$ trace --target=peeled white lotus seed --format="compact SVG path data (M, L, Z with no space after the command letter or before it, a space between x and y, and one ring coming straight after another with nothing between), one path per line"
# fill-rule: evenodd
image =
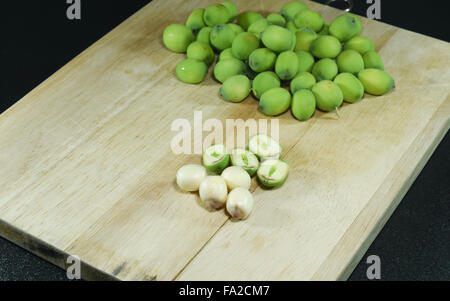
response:
M201 183L207 176L206 168L200 165L196 164L189 164L182 167L177 171L176 178L177 183L180 188L186 191L193 192L198 191Z
M236 188L229 193L226 205L227 212L230 214L233 219L240 219L242 220L247 218L250 214L253 208L254 201L251 193L247 189L241 188Z
M199 190L200 198L203 202L207 208L214 209L221 209L225 205L227 198L228 191L226 183L224 179L220 176L208 176L201 182Z
M229 191L233 190L233 189L241 187L247 189L247 191L250 187L251 183L251 179L248 173L242 167L238 166L232 166L227 168L223 171L221 176L222 176L226 183Z

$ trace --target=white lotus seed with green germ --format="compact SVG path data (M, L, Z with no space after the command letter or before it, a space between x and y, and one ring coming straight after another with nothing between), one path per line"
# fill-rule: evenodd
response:
M248 146L249 150L262 160L271 159L278 159L281 157L282 149L281 145L271 137L263 134L259 134L250 138Z
M223 177L227 185L229 191L240 187L242 188L249 189L251 184L251 179L249 175L242 167L238 166L230 166L223 171L221 176Z
M206 178L207 174L205 167L197 164L189 164L180 168L177 172L176 176L176 180L177 184L182 190L190 192L198 191L200 186L201 182Z
M233 219L242 220L246 219L251 213L253 209L254 201L252 194L246 189L242 188L238 188L231 191L228 196L226 204L226 209Z
M224 179L220 176L207 176L201 183L199 188L199 192L200 198L206 208L213 210L217 210L224 207L227 199L228 192L226 183Z
M256 172L259 166L259 161L255 154L242 148L236 148L231 151L231 164L234 166L239 166L243 168L250 176L253 176Z
M229 166L230 160L230 156L227 149L225 145L221 144L217 144L211 146L204 151L202 159L203 163L207 170L219 174L221 174L224 169Z
M270 188L275 187L282 185L285 181L288 175L289 171L289 165L285 162L281 160L275 159L270 159L262 162L260 167L257 172L258 178L262 185Z

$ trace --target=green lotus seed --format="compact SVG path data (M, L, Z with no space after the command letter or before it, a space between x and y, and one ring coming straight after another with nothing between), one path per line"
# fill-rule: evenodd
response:
M235 32L236 36L241 33L245 32L243 28L240 26L236 24L232 23L228 24L228 26L230 26L233 30Z
M268 15L266 19L271 24L280 26L284 27L286 25L286 21L284 17L280 14L274 13L272 13Z
M190 44L187 50L187 57L190 58L199 60L204 62L209 65L212 64L215 58L215 55L212 49L209 45L202 42L197 41Z
M280 14L288 21L294 20L294 18L297 14L303 10L304 10L308 9L307 5L302 2L298 1L292 1L292 2L285 4L281 9Z
M322 30L317 33L319 35L329 35L329 24L325 23L322 29Z
M228 48L224 50L220 53L218 61L222 60L235 58L232 54L232 49L230 48Z
M292 21L288 21L286 25L286 28L290 31L294 33L295 33L299 30L296 26L294 22L295 21L290 20Z
M385 94L391 91L395 86L394 80L389 74L384 71L377 69L365 69L358 74L359 79L363 85L366 92L373 95L380 96Z
M247 98L250 93L251 87L250 80L244 75L234 75L236 76L229 77L222 85L220 89L220 93L223 98L227 101L236 103L241 102Z
M316 40L318 36L315 31L307 27L303 27L296 32L296 42L295 51L301 51L299 50L309 51L311 46L312 42Z
M369 51L363 55L363 57L365 69L375 69L384 70L384 65L383 61L377 52L373 51Z
M289 92L283 88L272 88L264 93L261 97L259 104L262 111L265 115L272 116L277 116L282 114L288 110L291 104L291 96Z
M342 15L338 17L330 24L329 31L330 35L334 36L341 42L347 42L352 38L359 35L362 30L362 23L359 17L353 14L348 13Z
M250 54L249 59L249 65L252 70L259 73L260 72L266 71L271 69L274 67L277 57L277 55L272 51L266 48L260 48L255 50Z
M344 48L344 50L354 50L358 52L362 55L370 51L375 51L375 45L372 40L366 37L360 36L356 36L345 43Z
M313 31L318 32L322 29L324 24L324 20L322 16L318 13L314 11L307 9L308 10L303 10L296 15L294 19L295 25L299 28L307 27L312 29Z
M203 81L207 73L208 68L205 62L194 59L189 58L182 61L177 65L176 70L176 75L178 79L186 83L193 84L197 84Z
M197 36L197 41L202 42L211 46L212 46L210 40L210 34L212 30L212 27L203 27L199 32Z
M292 101L291 112L295 118L301 121L305 121L311 118L314 114L316 107L316 102L314 94L309 90L303 89L296 92L293 96Z
M260 19L249 26L248 31L249 32L255 34L259 39L260 37L261 33L270 25L268 21L265 19Z
M257 99L261 99L260 98L265 92L274 88L279 88L281 85L280 81L278 77L275 73L270 71L266 71L259 74L254 78L252 86L252 91L254 95Z
M170 50L180 53L185 53L189 45L195 38L191 30L187 26L179 24L171 24L164 30L163 37L163 41L165 46Z
M341 45L340 41L336 38L332 36L326 35L322 36L319 36L311 45L310 50L312 54L316 57L321 59L326 58L332 58L332 59L337 57L341 51Z
M237 59L234 58L230 59L222 60L218 62L217 63L214 68L214 75L217 80L222 83L231 76L244 74L246 71L246 67L245 63Z
M261 19L263 19L263 17L261 14L254 12L245 12L241 14L238 17L237 23L245 30L248 30L249 26L255 22Z
M217 3L206 8L204 12L204 20L205 24L211 27L213 27L220 24L225 24L229 22L230 18L230 14L227 8L223 5L219 3Z
M314 75L318 82L320 81L327 80L331 80L335 78L338 73L338 67L335 61L327 58L325 59L320 60L313 66L312 73Z
M356 75L361 71L364 69L364 61L362 57L359 53L359 52L352 50L344 50L337 58L337 63L339 70L340 73L346 73L344 72L351 73L355 75Z
M196 9L191 13L186 22L186 26L192 30L192 32L196 33L202 28L206 26L203 19L204 11L206 11L202 8L198 8L200 9Z
M239 34L233 41L232 46L232 50L233 56L239 59L244 60L248 60L248 59L250 55L254 50L258 49L260 45L260 41L259 40L254 34L246 32Z
M304 89L310 89L316 84L316 80L314 76L311 73L307 72L301 72L291 81L290 86L291 92L293 95L298 91Z
M212 45L213 46L217 49L219 50L223 50L229 48L231 48L233 40L235 39L236 35L233 29L227 24L221 24L214 26L210 34L210 41Z
M318 83L312 87L312 91L316 99L316 103L318 108L323 111L327 112L331 112L335 110L342 105L343 101L343 94L339 87L333 81L325 80Z
M364 95L364 88L362 84L359 79L350 73L341 73L335 78L334 83L338 85L342 92L344 97L345 102L354 103L361 100Z
M275 71L281 80L290 80L295 77L295 76L298 72L298 64L299 66L298 58L295 52L291 51L285 51L280 54L277 59L275 65Z
M296 37L294 33L285 28L275 25L269 25L261 34L261 39L264 45L271 50L279 53L284 51L293 50L296 44Z
M312 69L315 63L314 57L308 52L306 51L296 51L296 54L298 58L299 64L299 72L310 72Z
M230 18L228 22L231 22L237 17L238 13L238 8L235 3L234 3L230 1L224 1L219 3L226 7L230 16Z

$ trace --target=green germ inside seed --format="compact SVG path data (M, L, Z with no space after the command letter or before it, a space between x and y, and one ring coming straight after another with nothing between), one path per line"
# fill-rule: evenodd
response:
M243 159L244 164L248 165L249 164L248 161L249 163L247 155L243 154L242 157L242 161Z
M269 177L270 177L275 173L277 168L275 167L277 166L272 166L269 172Z

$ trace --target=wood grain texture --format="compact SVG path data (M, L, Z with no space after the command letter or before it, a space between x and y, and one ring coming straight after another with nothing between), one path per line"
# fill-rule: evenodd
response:
M77 254L83 261L83 276L92 280L100 272L111 278L125 280L276 280L345 279L391 214L449 127L450 44L366 19L363 34L372 38L385 62L386 69L396 80L396 91L382 97L367 96L361 103L342 107L340 120L333 114L318 113L308 122L296 122L288 112L280 117L280 138L292 170L284 187L269 192L253 184L256 206L249 221L232 223L223 212L209 213L198 205L198 195L180 192L173 183L176 170L186 163L199 162L199 156L173 156L169 144L175 133L170 130L171 123L179 117L193 121L193 110L202 111L204 119L264 119L252 97L240 104L225 103L218 96L219 85L210 77L198 87L177 82L173 71L183 55L171 53L162 46L161 38L164 28L171 23L182 23L193 8L206 6L214 1L169 1L155 0L73 60L0 116L0 234L64 268L64 256ZM240 10L279 11L284 1L237 1ZM307 1L310 7L320 11L329 22L341 12Z

